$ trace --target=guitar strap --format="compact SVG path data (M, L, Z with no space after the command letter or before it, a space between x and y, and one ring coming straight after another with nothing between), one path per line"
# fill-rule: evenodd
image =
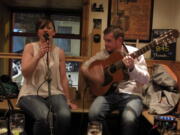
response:
M126 50L124 51L123 52L123 56L127 56L129 53L125 43L121 44L123 45L123 50Z
M126 46L125 42L121 45L123 45L123 56L125 56L129 55L129 52ZM126 70L123 70L124 75L124 79L127 80L129 79L129 76L127 72L127 68Z

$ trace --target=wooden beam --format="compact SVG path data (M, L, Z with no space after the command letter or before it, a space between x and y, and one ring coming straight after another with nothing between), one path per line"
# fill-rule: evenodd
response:
M0 58L5 59L21 59L22 58L22 54L20 53L4 53L0 52ZM66 56L66 61L72 61L81 62L85 61L88 57L85 57L79 56L80 57L76 56L78 57L72 56Z

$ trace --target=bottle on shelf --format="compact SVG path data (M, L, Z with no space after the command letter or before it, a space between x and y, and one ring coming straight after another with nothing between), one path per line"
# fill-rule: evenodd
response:
M70 74L68 75L69 87L72 87L73 82Z

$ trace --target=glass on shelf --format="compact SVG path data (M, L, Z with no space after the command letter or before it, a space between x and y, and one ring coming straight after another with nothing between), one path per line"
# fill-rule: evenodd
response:
M73 85L73 81L70 74L68 76L69 87L72 87Z
M6 119L1 119L0 117L0 135L8 135L7 121Z
M10 115L9 126L11 134L12 135L23 135L24 131L25 118L24 114L20 113L15 113Z
M102 135L102 123L101 123L97 121L93 121L88 123L87 135Z

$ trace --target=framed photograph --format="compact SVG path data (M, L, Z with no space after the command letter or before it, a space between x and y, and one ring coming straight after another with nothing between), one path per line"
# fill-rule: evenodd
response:
M125 40L129 41L133 41L138 39L140 41L150 41L151 36L152 20L152 12L153 0L109 0L110 4L109 17L108 21L109 20L108 24L111 25L119 26L124 30L125 34Z
M80 67L80 62L72 61L66 61L65 65L66 63L66 71L69 72L78 72Z

